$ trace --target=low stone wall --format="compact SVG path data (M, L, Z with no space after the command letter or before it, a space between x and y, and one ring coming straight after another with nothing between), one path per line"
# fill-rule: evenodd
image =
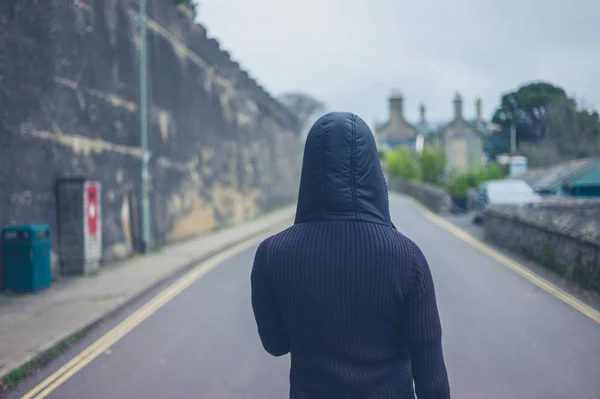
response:
M548 199L536 204L530 208L517 210L520 215L572 233L577 236L585 236L591 238L600 237L600 199L562 198Z
M449 194L443 189L434 185L417 181L395 178L388 178L389 190L405 194L413 197L435 213L447 213L450 211L452 202Z
M500 246L522 254L586 288L600 292L600 234L598 212L600 212L600 202L570 201L539 203L532 207L511 208L505 207L496 207L488 209L485 216L485 239Z

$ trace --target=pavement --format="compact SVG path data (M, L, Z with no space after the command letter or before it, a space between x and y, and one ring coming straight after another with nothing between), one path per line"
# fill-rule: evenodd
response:
M289 225L293 219L295 207L287 207L240 225L204 235L194 239L170 246L149 255L135 257L123 262L105 267L100 274L93 276L59 279L48 289L35 294L12 296L0 296L0 382L6 374L36 357L77 333L86 330L98 323L135 298L148 291L158 284L206 257L239 242L274 228L282 228Z
M205 399L288 398L289 356L274 359L263 351L257 334L250 303L249 277L256 244L239 251L210 270L200 264L197 277L175 292L169 302L149 312L132 327L122 327L149 303L171 289L163 287L132 304L128 310L97 330L10 394L8 398L20 398L44 380L46 390L24 398L181 398L195 396ZM453 397L464 399L600 399L600 323L542 288L544 284L525 278L485 251L470 244L458 234L440 226L412 201L393 194L390 199L392 216L396 226L422 248L432 268L444 333L443 343ZM97 348L93 357L83 363L75 356L120 330L127 330L120 339L108 340L109 346ZM80 365L56 380L60 367L69 362Z

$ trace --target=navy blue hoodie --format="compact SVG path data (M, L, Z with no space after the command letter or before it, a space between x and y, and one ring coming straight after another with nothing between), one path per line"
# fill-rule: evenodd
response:
M306 141L295 225L265 240L257 250L251 275L252 303L259 334L264 347L273 357L291 353L290 399L382 398L410 399L416 394L419 399L450 399L448 379L441 346L441 329L433 283L428 263L417 245L397 231L391 222L387 191L373 135L364 121L352 113L330 113L320 118L312 127Z

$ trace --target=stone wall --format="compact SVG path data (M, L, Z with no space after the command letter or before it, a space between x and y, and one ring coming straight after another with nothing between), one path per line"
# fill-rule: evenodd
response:
M432 211L438 213L448 213L451 208L451 197L444 189L430 184L417 181L407 180L393 177L388 179L388 185L390 190L412 196Z
M104 260L108 261L129 256L139 239L141 164L139 98L140 41L137 0L21 0L3 2L0 6L0 101L2 112L0 123L0 227L18 223L46 223L55 231L56 219L55 180L62 177L81 176L102 182ZM150 154L150 202L153 242L158 245L200 234L225 223L246 221L257 214L296 201L302 153L302 145L295 130L297 119L275 100L210 38L203 27L195 23L169 0L148 0L148 82L149 108L148 142Z
M485 217L485 235L486 239L502 247L521 253L586 288L600 292L600 201L570 200L536 204L532 207L498 207L487 209Z

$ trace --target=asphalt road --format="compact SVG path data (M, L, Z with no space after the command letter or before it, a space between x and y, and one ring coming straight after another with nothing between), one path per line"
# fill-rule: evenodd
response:
M461 399L600 399L600 325L431 222L408 200L393 196L391 202L393 219L397 227L421 246L430 263L435 282L444 332L444 347L453 397ZM249 277L255 246L211 271L164 306L110 348L49 394L49 398L71 399L166 398L240 399L244 398L287 398L289 357L273 359L262 350L256 331L250 304ZM91 342L92 337L63 356L10 397L18 397Z

